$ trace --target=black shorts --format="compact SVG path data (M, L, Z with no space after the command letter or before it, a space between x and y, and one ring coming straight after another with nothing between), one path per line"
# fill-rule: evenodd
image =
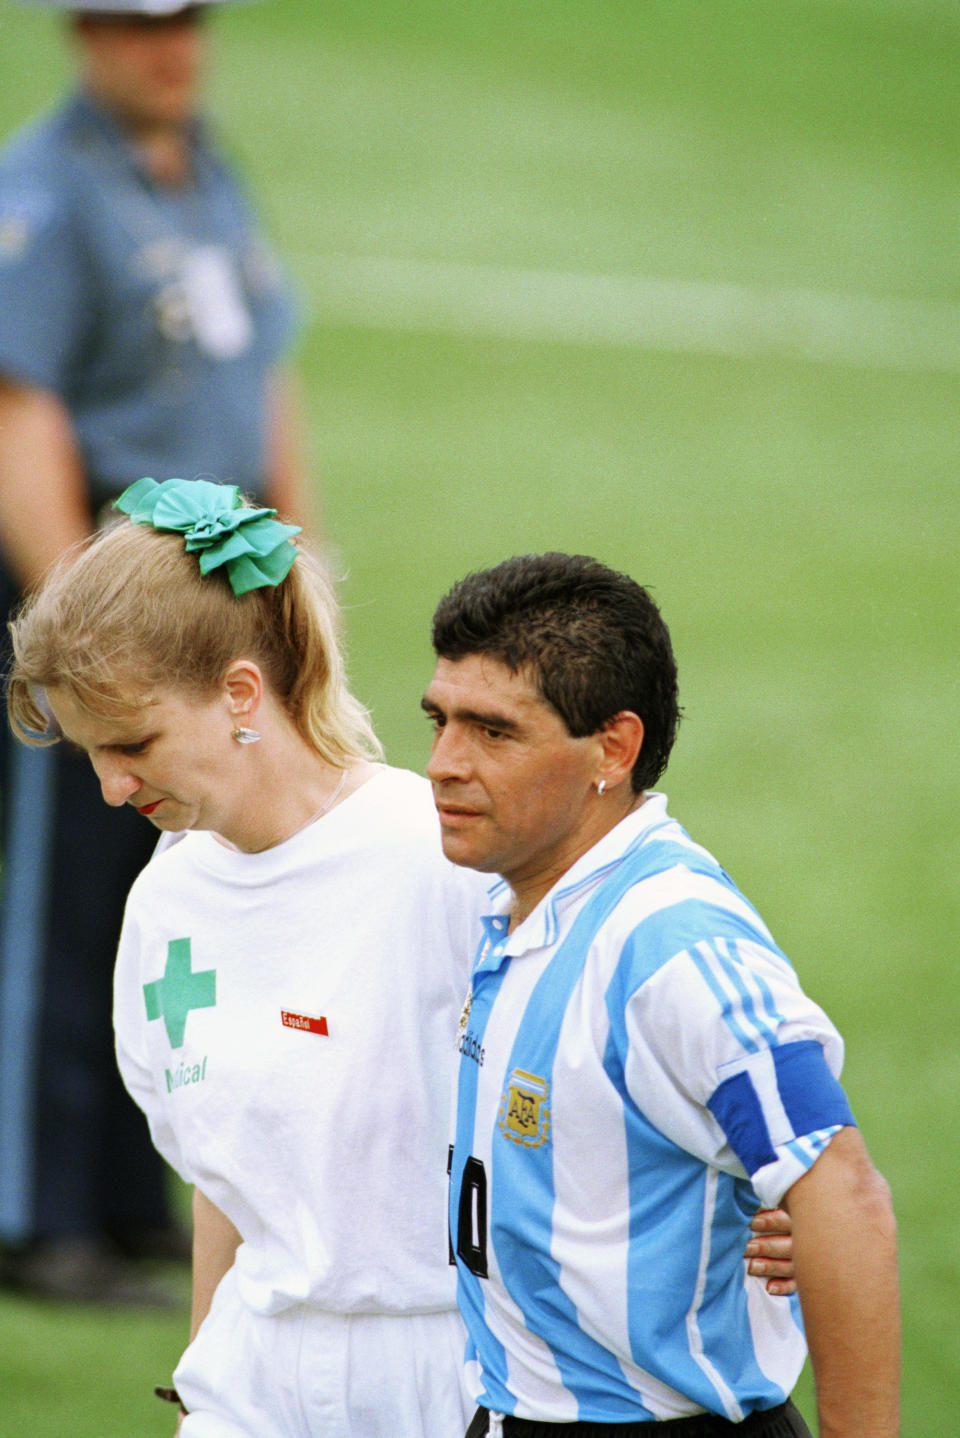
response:
M773 1409L753 1411L742 1423L734 1423L718 1415L706 1413L673 1420L619 1423L582 1422L560 1423L549 1421L543 1422L506 1416L503 1422L504 1438L811 1438L810 1431L794 1404L789 1400ZM479 1408L464 1438L480 1438L488 1433L489 1410Z

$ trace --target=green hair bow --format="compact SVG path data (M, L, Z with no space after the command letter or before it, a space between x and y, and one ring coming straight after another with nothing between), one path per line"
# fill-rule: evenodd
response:
M187 552L199 552L199 567L203 576L223 565L234 593L238 597L258 587L278 585L287 575L298 553L290 538L300 532L300 528L275 521L276 509L254 509L244 505L237 487L204 480L191 481L175 478L160 482L145 477L127 488L114 504L136 524L151 524L155 529L183 533Z

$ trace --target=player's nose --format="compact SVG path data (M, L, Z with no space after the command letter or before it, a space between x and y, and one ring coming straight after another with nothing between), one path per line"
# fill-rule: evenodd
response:
M464 741L448 723L442 728L436 729L430 756L426 770L427 777L434 783L441 783L447 780L467 778L470 767L468 748Z

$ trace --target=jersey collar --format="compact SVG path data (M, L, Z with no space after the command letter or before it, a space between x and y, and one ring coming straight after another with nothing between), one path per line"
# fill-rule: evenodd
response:
M584 895L599 884L636 844L643 841L652 830L672 822L667 813L667 795L652 790L641 807L629 814L576 862L514 931L507 936L506 928L511 896L508 886L503 883L491 892L497 899L497 911L483 920L491 958L516 957L528 951L549 947L557 943L565 926L564 919L572 919L572 911Z

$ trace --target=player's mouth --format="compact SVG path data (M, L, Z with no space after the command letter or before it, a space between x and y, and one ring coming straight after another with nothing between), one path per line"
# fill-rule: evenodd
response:
M149 804L142 806L137 806L137 812L146 817L150 817L163 801L159 799Z
M445 803L438 801L435 805L442 824L449 825L481 817L481 811L462 805Z

